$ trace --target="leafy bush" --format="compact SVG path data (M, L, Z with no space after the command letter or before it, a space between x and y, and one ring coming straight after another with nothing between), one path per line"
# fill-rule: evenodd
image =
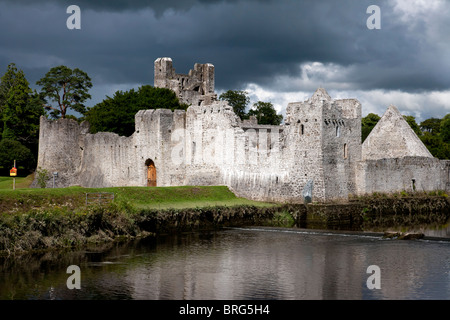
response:
M47 169L42 169L39 167L37 171L36 169L36 177L38 185L42 188L46 188L46 185L49 178L50 180L50 174Z

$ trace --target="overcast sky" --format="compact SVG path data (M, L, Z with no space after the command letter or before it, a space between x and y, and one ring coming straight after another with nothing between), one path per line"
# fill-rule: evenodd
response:
M14 62L25 74L33 88L40 89L35 84L50 68L60 65L82 69L92 78L93 86L88 106L92 106L119 90L128 90L146 84L153 85L153 61L159 57L172 57L176 73L187 73L196 62L215 64L216 92L220 93L228 89L248 91L253 103L259 100L272 102L283 115L288 102L302 101L310 97L319 86L325 88L333 98L356 98L362 103L364 116L371 112L382 115L390 104L396 105L403 114L416 116L418 122L431 117L443 118L450 110L450 1L442 0L218 0L149 1L104 0L0 0L0 74L4 74L9 63ZM66 23L71 14L66 13L68 5L78 5L81 10L81 29L68 30ZM381 29L369 30L366 22L371 15L366 12L369 5L379 5L381 12Z

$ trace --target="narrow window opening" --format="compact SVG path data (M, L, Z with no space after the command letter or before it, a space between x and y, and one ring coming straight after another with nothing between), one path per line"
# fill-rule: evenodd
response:
M344 159L347 159L348 157L348 148L347 144L344 144Z
M303 135L304 135L304 126L305 125L301 124L300 129L300 134Z
M339 124L336 128L336 137L340 137L340 127Z

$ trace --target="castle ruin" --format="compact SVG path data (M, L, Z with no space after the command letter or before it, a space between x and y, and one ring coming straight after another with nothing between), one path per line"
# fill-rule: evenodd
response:
M226 185L238 196L261 201L304 203L305 186L312 186L311 201L348 200L349 195L360 195L378 192L449 190L450 161L440 161L431 155L394 106L390 107L362 145L361 140L361 104L355 99L333 100L324 89L320 88L307 101L291 103L287 106L284 124L276 126L258 124L254 119L241 121L227 102L218 100L214 87L214 66L210 64L198 64L186 75L176 73L170 58L158 58L154 64L154 86L173 90L181 102L190 105L187 110L152 109L139 111L135 116L135 132L129 138L112 133L89 134L89 125L86 121L79 125L76 121L68 119L49 120L41 116L38 167L53 172L58 172L57 187L76 185L88 187L144 186Z

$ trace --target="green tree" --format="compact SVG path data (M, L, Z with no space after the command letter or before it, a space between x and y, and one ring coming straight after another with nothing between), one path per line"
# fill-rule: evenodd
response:
M449 144L450 144L450 113L443 118L440 124L440 134L443 142Z
M86 100L91 98L91 95L87 93L92 86L91 80L85 72L77 68L73 69L73 70L65 66L59 66L50 69L45 76L35 83L41 87L41 96L46 99L46 103L43 104L44 108L51 111L50 115L55 118L65 118L68 109L71 109L79 113L84 114L86 111L86 106L83 104ZM50 104L55 102L57 106ZM47 100L51 101L49 104Z
M180 103L176 95L172 90L163 88L156 88L149 85L145 85L140 87L137 91L133 89L125 92L117 91L112 98L108 97L104 100L88 110L84 117L90 124L90 133L103 132L114 132L123 136L129 136L135 132L135 114L140 110L163 108L172 110L179 109L186 110L188 106Z
M0 142L0 166L5 170L9 170L13 165L15 159L17 167L22 166L25 170L29 171L34 169L36 164L34 156L28 148L24 146L19 142L14 140L6 139L2 139Z
M416 121L414 116L409 116L403 115L404 118L419 138L423 134L419 126Z
M367 116L362 118L361 125L362 138L362 142L366 141L365 140L381 118L377 115L373 113L369 113Z
M16 68L14 63L10 63L5 74L1 79L0 90L0 96L3 128L2 133L2 139L9 139L16 140L16 135L12 127L17 124L19 119L18 116L22 113L21 111L26 108L28 98L31 93L31 89L29 88L29 84L25 78L24 73Z
M441 137L438 135L433 135L433 134L429 132L425 132L420 138L424 144L433 156L440 159L450 159L450 144L443 142Z
M246 110L248 105L250 102L250 97L249 99L248 94L246 91L236 90L229 90L224 93L222 93L219 97L220 100L223 100L228 102L230 106L232 106L235 113L235 114L239 116L241 120L246 119L248 119L248 115L246 114Z
M420 128L422 132L428 132L434 134L439 134L440 132L440 127L442 119L435 118L431 118L425 120L420 123Z
M42 102L36 92L32 92L22 70L18 70L14 63L11 63L0 82L0 116L2 129L1 134L1 139L17 140L35 153L37 153L39 133L39 117L45 113L41 106Z
M258 124L275 125L280 125L283 119L283 115L278 115L271 102L265 102L259 101L256 103L254 103L252 109L251 108L247 114L249 116L256 116L257 120L258 120Z
M447 114L443 119L431 118L421 122L420 126L423 130L423 134L420 138L424 144L428 149L433 156L440 159L450 159L450 114Z

